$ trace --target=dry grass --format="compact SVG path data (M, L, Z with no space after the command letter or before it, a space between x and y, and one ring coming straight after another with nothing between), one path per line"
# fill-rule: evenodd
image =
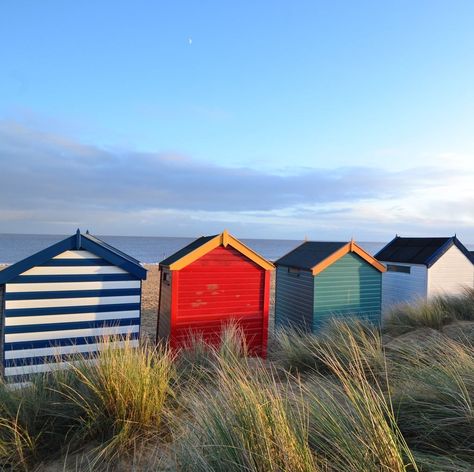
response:
M428 312L430 306L410 311L408 323L398 318L396 326L390 325L390 356L377 329L359 322L335 321L318 335L281 332L273 341L274 350L266 361L247 357L241 334L234 326L223 332L220 345L212 347L196 338L186 350L175 354L143 344L140 348L106 349L97 355L94 363L81 362L67 370L36 377L30 387L16 390L0 385L0 465L5 470L34 470L40 462L54 460L48 471L67 470L161 470L286 472L295 471L360 472L401 471L441 472L474 470L474 348L466 341L460 342L426 326L440 326L437 305L433 314ZM470 293L465 298L444 299L443 312L455 313L452 318L470 320ZM417 342L402 342L413 333L417 334Z
M450 323L457 321L474 321L474 288L465 288L463 292L459 295L451 295L439 296L427 301L420 301L409 304L402 304L394 307L384 321L384 331L392 335L400 335L414 330L420 328L430 328L439 330Z

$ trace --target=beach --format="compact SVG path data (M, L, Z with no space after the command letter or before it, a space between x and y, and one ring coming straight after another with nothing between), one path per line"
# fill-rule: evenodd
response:
M142 296L141 319L141 333L143 337L148 337L154 341L156 334L157 316L159 296L159 265L144 265L148 271L147 275L147 279L142 282Z

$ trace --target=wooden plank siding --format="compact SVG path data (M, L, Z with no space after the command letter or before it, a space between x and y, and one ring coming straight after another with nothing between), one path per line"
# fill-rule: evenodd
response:
M435 262L428 270L427 296L430 298L441 295L458 295L462 293L465 287L474 288L474 265L459 248L453 245L442 255L440 259Z
M268 302L265 304L265 298L268 294L269 277L266 276L266 271L237 250L230 246L219 246L178 271L172 271L173 298L162 303L171 305L171 330L170 343L172 347L180 346L188 340L191 333L201 333L208 342L215 342L219 337L223 327L228 323L235 322L242 329L251 352L262 356L266 350L266 333L268 318Z
M79 353L86 357L91 356L100 349L100 342L105 335L116 335L120 338L130 337L137 345L140 328L141 280L127 271L88 251L82 250L68 250L21 273L5 285L4 304L4 326L2 337L4 348L4 375L8 379L39 372L45 372L63 364L73 356ZM117 340L116 346L123 345L123 341Z
M410 267L410 273L391 271L389 270L382 275L382 311L384 316L390 313L390 310L399 304L408 303L416 303L420 301L426 301L427 297L428 271L427 267L423 265L404 263L392 263L388 262L385 264L393 264L399 266Z
M312 330L313 308L313 295L314 289L313 276L310 271L301 270L290 272L288 267L284 266L278 266L276 272L275 313L275 324L276 328L282 328L289 327L301 330Z
M376 269L354 253L348 253L328 267L314 278L313 330L317 331L330 317L356 317L369 320L379 325L381 317L381 294L382 274Z

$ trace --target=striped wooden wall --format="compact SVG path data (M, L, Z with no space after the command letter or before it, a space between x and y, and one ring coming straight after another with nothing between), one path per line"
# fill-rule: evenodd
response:
M40 265L29 269L5 284L4 305L4 374L7 378L51 370L53 366L62 366L72 355L80 353L86 357L92 355L100 349L100 341L103 336L112 335L122 338L130 337L133 343L138 343L140 325L141 281L132 274L85 250L68 250ZM116 340L117 348L124 341Z

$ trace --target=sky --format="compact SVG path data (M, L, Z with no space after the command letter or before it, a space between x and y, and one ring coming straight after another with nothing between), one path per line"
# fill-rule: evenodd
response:
M439 236L456 234L465 242L474 243L474 4L471 0L326 1L128 1L4 0L0 4L0 232L69 234L79 226L101 235L194 236L218 232L225 228L244 238L389 240L396 234L411 236Z

